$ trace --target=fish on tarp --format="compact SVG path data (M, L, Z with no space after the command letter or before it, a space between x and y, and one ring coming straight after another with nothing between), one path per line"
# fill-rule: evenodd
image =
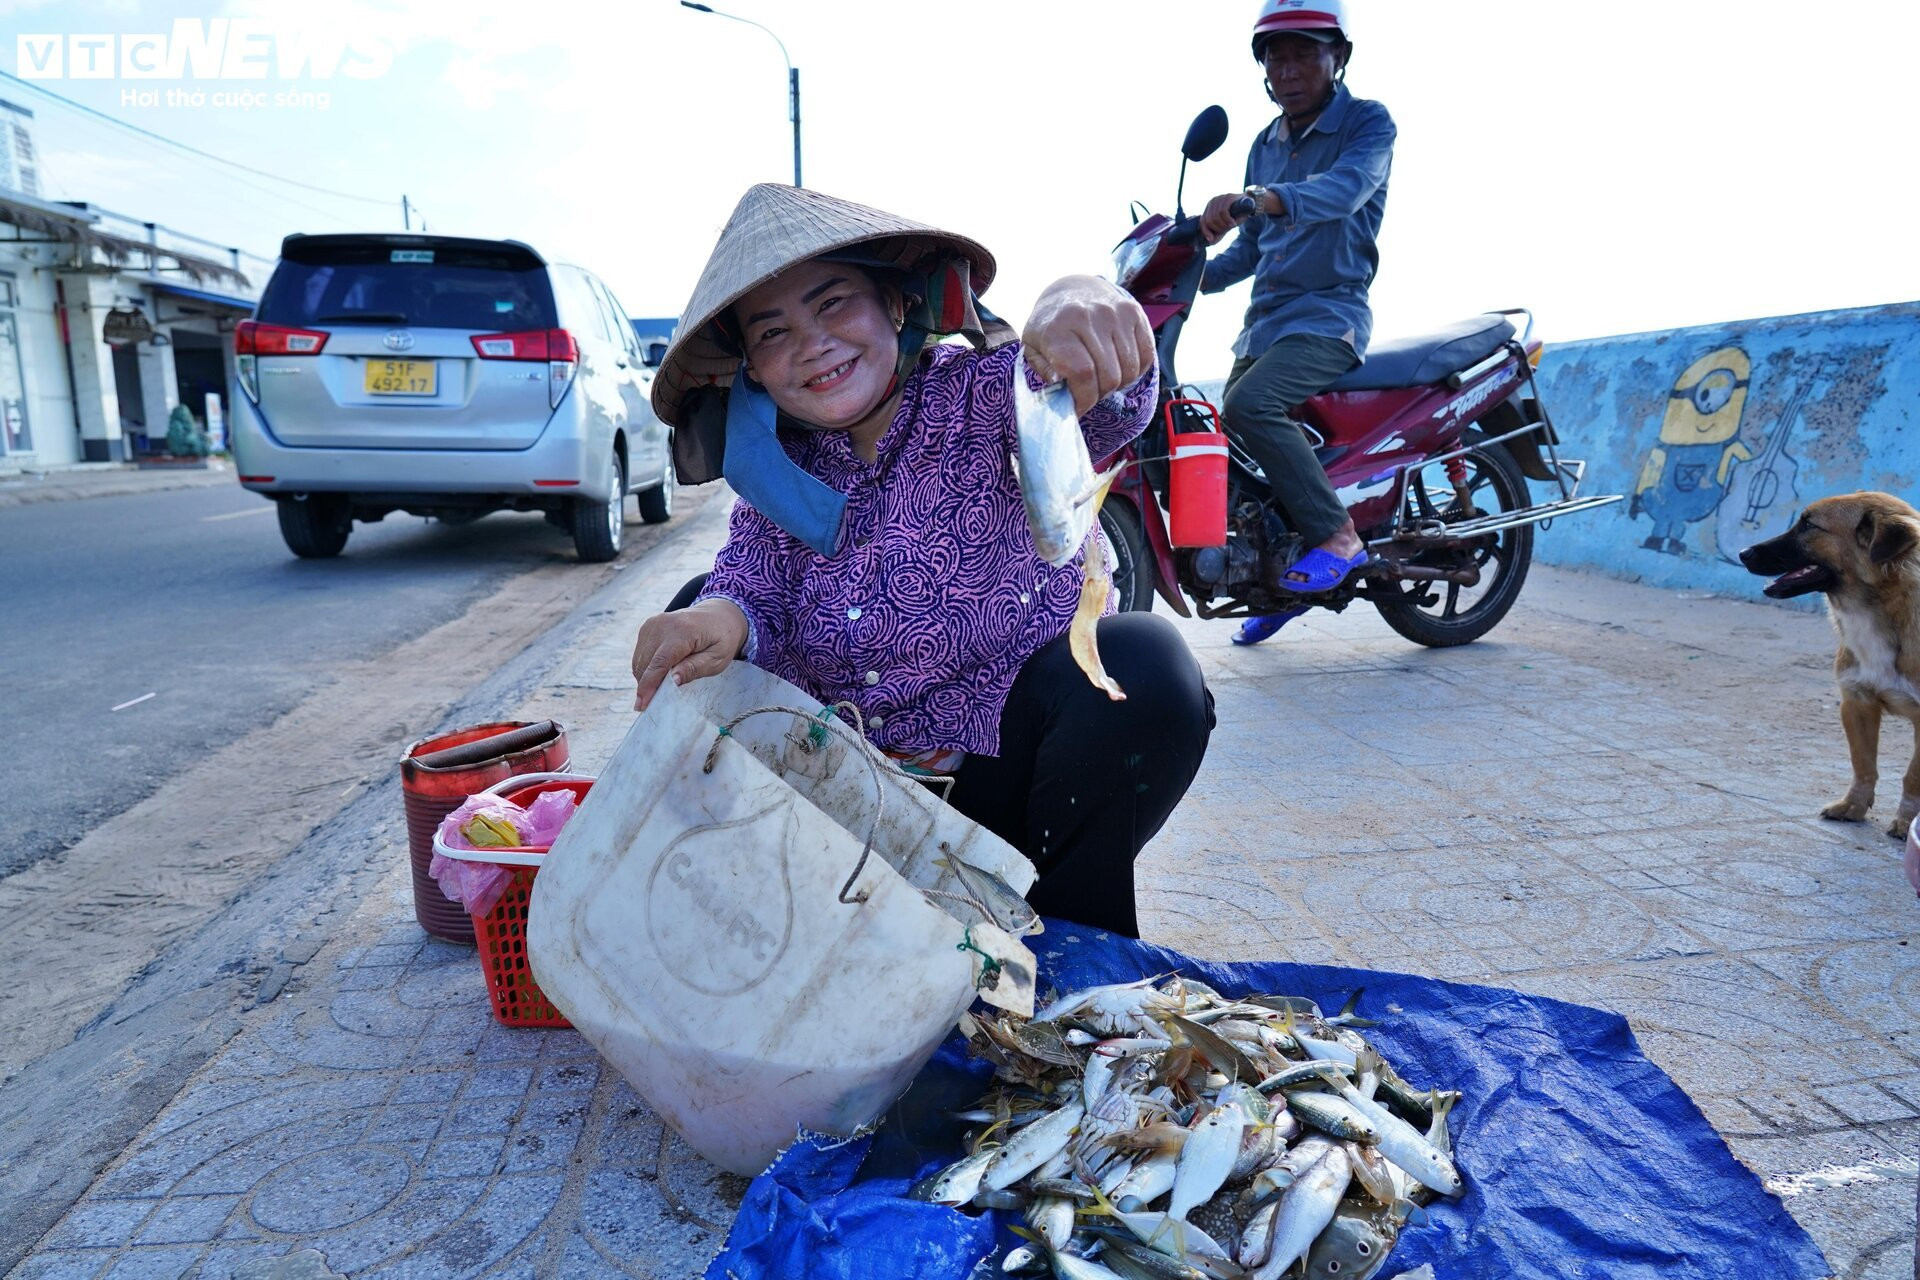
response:
M966 1208L1024 1212L1028 1224L1015 1229L1033 1243L1007 1256L1011 1267L1048 1266L1057 1278L1139 1280L1289 1280L1372 1276L1405 1227L1425 1225L1420 1206L1457 1189L1447 1114L1458 1095L1401 1086L1396 1103L1431 1120L1423 1133L1375 1096L1390 1069L1354 1021L1337 1026L1302 996L1231 1001L1201 984L1164 976L1058 994L1029 1019L1006 1015L962 1020L970 1047L994 1066L994 1083L961 1116L988 1124L972 1146L992 1156L983 1173L976 1158L937 1172L915 1194L950 1203L971 1186ZM1353 1018L1353 999L1337 1017Z
M986 1170L998 1154L998 1146L988 1146L967 1156L915 1183L908 1191L908 1198L934 1203L956 1206L970 1202L979 1189Z
M1351 1168L1344 1150L1333 1147L1283 1193L1271 1227L1267 1259L1252 1273L1255 1280L1277 1280L1307 1253L1322 1231L1332 1222L1351 1178Z

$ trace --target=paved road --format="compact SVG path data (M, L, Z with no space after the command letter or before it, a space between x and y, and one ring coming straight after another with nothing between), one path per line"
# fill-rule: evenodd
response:
M396 515L377 525L357 526L344 556L334 561L297 561L280 540L271 504L235 488L221 487L0 508L0 600L4 600L4 693L0 698L0 757L8 760L10 838L0 844L0 876L10 875L70 845L101 822L137 803L183 768L282 714L332 678L341 664L373 659L459 613L518 573L573 560L570 541L538 515L502 514L459 528ZM597 579L606 570L576 566Z

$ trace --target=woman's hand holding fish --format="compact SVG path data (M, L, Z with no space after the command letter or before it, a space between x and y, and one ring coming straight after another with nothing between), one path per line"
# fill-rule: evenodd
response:
M636 681L635 711L645 711L664 680L671 675L676 685L722 672L743 650L750 636L747 620L740 608L728 600L709 599L677 612L659 614L645 621L639 629L631 665Z
M1064 381L1073 395L1076 413L1084 415L1105 396L1130 386L1155 365L1156 355L1151 329L1141 305L1109 282L1093 276L1067 276L1047 287L1037 301L1022 337L1026 362L1043 381Z

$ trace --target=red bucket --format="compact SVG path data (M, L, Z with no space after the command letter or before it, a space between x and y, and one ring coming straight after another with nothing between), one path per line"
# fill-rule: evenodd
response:
M446 898L429 874L435 833L442 819L471 795L517 775L565 771L571 762L565 728L558 722L493 722L423 739L409 746L400 761L416 919L425 931L444 940L473 945L475 936L471 920L461 905ZM422 762L419 758L495 738L505 738L504 752L446 767ZM523 730L531 730L543 723L552 731L534 735L531 743L505 736Z
M1167 405L1167 431L1170 449L1168 512L1170 545L1185 548L1225 546L1227 534L1227 437L1219 429L1213 406L1204 401L1175 399ZM1186 406L1188 419L1204 414L1214 420L1216 430L1181 432L1175 428L1175 406Z

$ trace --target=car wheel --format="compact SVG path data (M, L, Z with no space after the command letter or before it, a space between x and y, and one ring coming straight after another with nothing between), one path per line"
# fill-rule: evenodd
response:
M610 496L604 500L580 498L574 500L571 508L572 534L578 556L582 563L599 563L612 560L619 554L624 530L625 472L619 453L616 449L610 458L613 472Z
M329 558L339 555L351 531L352 519L350 498L344 494L291 494L277 497L278 520L285 544L297 556L303 558Z
M672 517L675 482L675 477L670 468L657 487L639 492L636 496L637 506L642 521L647 524L664 524Z

